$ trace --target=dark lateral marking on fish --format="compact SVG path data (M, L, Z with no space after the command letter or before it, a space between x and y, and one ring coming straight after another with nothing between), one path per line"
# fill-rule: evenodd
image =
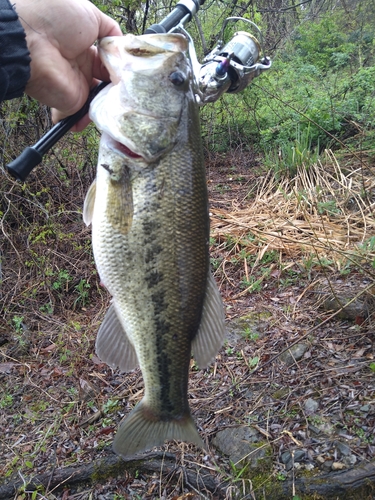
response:
M174 406L171 400L170 395L170 379L169 366L172 364L166 352L162 352L160 359L158 355L158 361L160 377L161 387L161 412L168 414L173 414Z
M145 235L149 236L151 233L160 229L160 223L151 219L147 220L144 220L143 223L143 228Z
M147 247L145 251L145 263L147 264L151 262L163 251L163 247L160 245L156 243L152 245L151 248ZM149 243L149 242L150 241L146 242Z
M170 397L170 382L171 378L170 367L172 364L167 352L168 344L167 346L168 340L166 336L169 334L171 327L170 323L161 318L161 315L166 308L164 291L159 291L161 292L152 294L152 301L154 306L155 318L156 348L156 355L158 366L161 405L160 411L161 415L170 414L173 410L174 407Z
M158 316L164 311L165 307L165 300L164 302L165 296L165 291L161 290L159 290L155 293L153 293L151 297L154 308L155 315L156 317Z
M170 332L170 328L171 326L169 322L162 319L156 318L155 317L155 322L158 333L163 337L164 336Z
M150 244L155 245L157 245L158 238L158 234L160 230L160 223L152 220L145 220L147 221L143 221L143 235L144 239L143 243L146 248L150 246Z
M151 270L145 277L145 279L147 283L149 288L151 288L155 286L161 281L163 280L163 274L156 270Z
M162 331L158 330L156 338L157 361L158 365L159 382L161 391L160 392L161 413L171 414L173 410L173 404L170 397L170 387L171 375L170 371L171 361L166 350L166 340L164 337L164 333L168 331L170 326L163 322L159 322L160 326L163 326Z

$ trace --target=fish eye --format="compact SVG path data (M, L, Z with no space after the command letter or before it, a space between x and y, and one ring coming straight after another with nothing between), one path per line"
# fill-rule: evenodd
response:
M178 86L182 86L185 81L184 75L180 72L176 71L177 72L174 72L169 75L169 79L173 85Z

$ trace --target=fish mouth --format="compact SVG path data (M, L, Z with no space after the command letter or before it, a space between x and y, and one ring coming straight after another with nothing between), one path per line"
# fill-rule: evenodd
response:
M140 155L139 155L133 151L123 144L115 140L113 140L113 147L118 151L119 151L126 156L130 158L135 159L144 158Z
M102 136L105 136L106 141L109 148L115 152L132 159L140 159L145 160L145 158L129 148L129 147L122 143L117 140L108 134L103 132Z

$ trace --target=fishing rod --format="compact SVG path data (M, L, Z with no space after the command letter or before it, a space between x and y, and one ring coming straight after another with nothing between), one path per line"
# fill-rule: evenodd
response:
M210 102L214 102L225 92L236 93L245 89L255 77L271 67L271 60L265 56L260 57L263 52L263 44L262 35L259 29L252 21L239 17L230 17L225 20L222 27L219 40L216 46L204 59L202 64L198 61L193 40L185 28L186 24L192 20L205 0L181 0L169 14L158 24L154 24L145 30L144 34L179 32L185 35L189 42L189 55L192 65L197 103L201 106ZM81 109L74 114L62 120L55 125L37 142L32 146L27 147L20 155L8 164L6 168L11 176L20 181L24 181L35 167L42 162L44 156L76 123L88 113L91 102L97 94L111 82L102 82L90 91L87 101ZM241 21L248 24L258 32L259 40L253 35L245 31L237 31L229 41L225 42L225 30L229 22L235 23Z

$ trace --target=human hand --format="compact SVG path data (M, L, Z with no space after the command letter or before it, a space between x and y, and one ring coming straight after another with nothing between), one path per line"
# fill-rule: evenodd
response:
M122 33L118 24L99 10L88 0L15 0L15 9L26 33L26 39L31 58L31 75L25 90L27 94L52 108L52 118L55 123L65 117L73 114L81 108L86 101L90 89L100 80L109 81L109 74L100 61L97 50L92 44L99 38L107 36L120 36ZM72 130L82 130L90 121L87 115L74 126Z

